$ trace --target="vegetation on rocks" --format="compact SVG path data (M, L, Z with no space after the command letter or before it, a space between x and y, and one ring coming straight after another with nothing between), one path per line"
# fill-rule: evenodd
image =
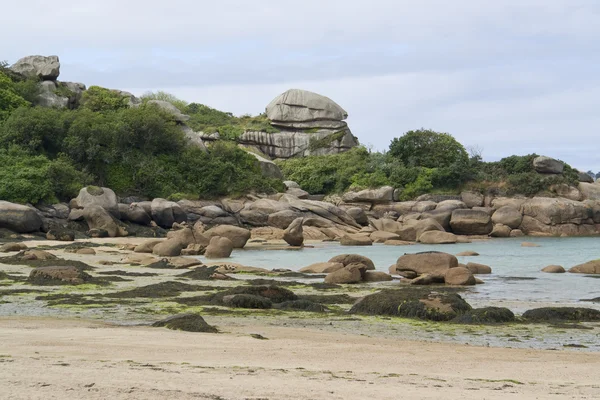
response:
M153 104L129 108L127 97L120 92L93 86L84 93L81 107L74 110L62 110L29 106L31 102L26 99L30 91L26 81L19 81L0 70L0 160L4 166L0 174L0 199L22 203L56 202L74 197L79 189L88 184L110 187L121 196L133 195L151 198L164 197L185 193L185 197L238 195L251 191L272 192L284 188L280 181L263 177L256 159L237 147L234 143L220 142L210 147L208 152L188 144L183 133L172 116Z

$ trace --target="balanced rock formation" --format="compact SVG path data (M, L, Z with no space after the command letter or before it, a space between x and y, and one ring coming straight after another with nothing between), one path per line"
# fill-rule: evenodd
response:
M30 78L38 78L42 80L56 80L60 74L60 64L58 56L46 56L35 55L29 56L20 59L9 68L14 72Z
M558 160L554 159L550 157L543 156L539 156L533 160L533 166L535 170L539 173L550 174L561 174L564 169L564 163Z
M272 125L282 131L273 133L247 131L239 138L239 142L243 145L256 150L268 157L285 159L299 156L333 154L343 152L358 145L358 141L353 135L344 121L347 117L348 113L332 100L324 96L308 91L296 89L291 89L273 99L266 109L266 114Z
M289 245L294 246L302 246L304 242L303 225L304 218L300 217L291 222L291 223L284 232L283 238Z

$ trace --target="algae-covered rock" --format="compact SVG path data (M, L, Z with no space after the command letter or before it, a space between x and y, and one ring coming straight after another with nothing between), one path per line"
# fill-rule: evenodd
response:
M85 283L91 281L92 277L80 269L74 266L49 266L45 267L39 267L32 270L28 279L28 282L38 285L46 285L69 284L76 285Z
M527 320L533 322L545 322L568 321L577 321L581 322L592 321L600 321L600 310L577 307L545 307L543 308L539 308L526 311L522 317Z
M321 304L309 300L301 299L300 300L288 301L275 305L274 308L285 310L291 310L311 312L324 312L328 311L328 308Z
M471 310L471 306L459 295L455 293L439 293L424 289L415 289L414 288L397 290L389 289L370 295L364 297L360 300L351 308L350 313L356 314L373 315L387 315L438 321L448 321L453 319L462 314Z
M248 294L236 294L234 295L228 295L223 297L222 301L223 305L230 307L238 308L259 309L268 309L272 307L272 302L268 299L264 297L256 295Z
M153 327L165 327L169 329L191 332L216 333L219 331L216 328L208 324L199 314L191 313L181 314L172 316L152 324Z
M503 307L487 307L474 309L462 314L453 320L453 322L465 324L488 324L507 323L515 321L515 314L510 310Z

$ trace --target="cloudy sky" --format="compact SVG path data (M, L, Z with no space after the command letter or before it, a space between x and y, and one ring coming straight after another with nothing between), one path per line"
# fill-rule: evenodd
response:
M411 129L428 128L453 134L466 147L480 148L486 161L509 155L535 152L563 159L579 169L600 171L600 0L427 0L415 1L393 0L172 0L168 1L146 0L34 0L3 4L0 25L0 47L0 58L11 62L30 54L59 55L61 59L61 80L124 89L140 95L148 90L165 90L191 102L198 102L237 114L260 113L272 98L291 87L311 90L332 98L348 111L350 127L361 142L383 151L392 139Z

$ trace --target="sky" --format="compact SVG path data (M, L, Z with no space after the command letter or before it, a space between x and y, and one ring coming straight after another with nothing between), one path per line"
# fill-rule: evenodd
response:
M190 102L201 103L239 115L261 113L272 99L289 88L307 89L330 97L349 113L348 124L361 143L378 150L386 150L391 140L409 130L423 128L450 133L468 149L479 151L485 160L493 161L509 155L536 153L562 159L578 169L600 171L600 0L425 0L415 1L393 0L171 0L167 2L152 0L32 0L3 4L0 19L0 59L11 63L28 54L57 55L61 58L61 80L126 90L138 95L148 91L164 90Z

